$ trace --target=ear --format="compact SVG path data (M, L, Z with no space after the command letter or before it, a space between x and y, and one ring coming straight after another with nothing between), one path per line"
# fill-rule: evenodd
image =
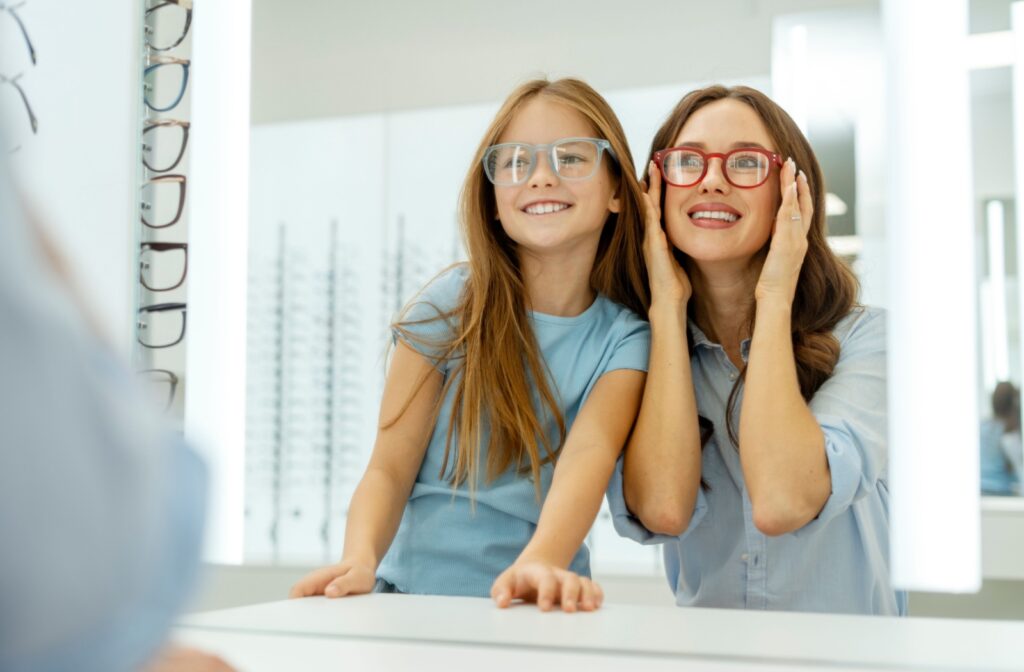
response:
M608 205L608 210L613 213L621 213L621 201L617 194L617 192L613 193L609 200Z

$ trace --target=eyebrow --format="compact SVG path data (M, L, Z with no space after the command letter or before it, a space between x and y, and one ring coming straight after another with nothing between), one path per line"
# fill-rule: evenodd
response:
M729 149L758 148L770 151L760 143L749 141L739 141L731 145ZM707 150L707 145L702 142L685 142L677 146L682 147L693 147L703 150Z

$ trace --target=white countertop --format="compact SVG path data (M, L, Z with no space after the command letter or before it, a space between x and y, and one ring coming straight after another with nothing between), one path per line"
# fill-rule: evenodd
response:
M245 670L284 669L271 661L287 661L289 669L360 669L358 661L380 669L402 668L414 663L421 669L461 669L453 661L485 666L488 672L563 659L599 670L621 669L626 662L634 669L741 670L771 671L788 669L901 670L1024 670L1024 622L875 617L605 604L597 613L544 613L527 604L500 611L488 599L375 594L343 599L307 598L190 615L180 620L177 639L218 652Z

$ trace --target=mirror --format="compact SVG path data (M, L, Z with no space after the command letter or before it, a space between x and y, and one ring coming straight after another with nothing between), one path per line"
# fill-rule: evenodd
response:
M462 6L442 12L388 3L356 8L340 3L302 3L298 6L254 0L253 55L245 548L246 562L314 565L335 560L341 551L347 505L372 449L391 316L437 271L464 256L456 229L456 199L477 142L498 104L516 83L538 75L582 77L606 96L625 126L635 159L646 154L653 132L684 92L711 83L746 84L769 93L795 115L813 144L827 176L830 242L861 278L863 303L886 306L884 219L885 118L880 83L884 70L877 2L864 2L838 10L827 0L788 3L786 15L765 4L731 3L712 11L657 1L649 13L704 27L688 36L691 51L713 57L674 62L650 51L650 21L626 16L612 22L595 8L584 17L571 9L532 1L509 7ZM971 78L978 244L982 379L979 383L979 409L988 417L991 395L999 380L1022 384L1012 155L1005 149L1012 134L1010 77L1005 69L979 72ZM617 536L604 509L589 538L595 575L650 579L664 587L660 553ZM517 25L532 9L544 15L514 57L494 52L496 26ZM1008 3L975 3L971 26L1002 25L983 18L1006 11ZM718 36L728 28L737 48L723 51ZM1010 439L1000 435L999 450L1011 452ZM429 173L414 168L427 162Z

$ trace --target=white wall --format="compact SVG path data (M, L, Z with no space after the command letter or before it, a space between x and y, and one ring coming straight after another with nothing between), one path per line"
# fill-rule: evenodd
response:
M771 61L771 22L776 15L815 9L879 6L875 0L731 0L724 2L649 0L642 3L625 3L620 0L520 0L514 3L501 0L380 0L370 3L305 0L301 2L253 0L253 123L355 114L366 112L490 102L503 99L517 83L536 75L580 76L601 91L768 75ZM514 26L522 35L515 44L509 39Z
M142 3L135 0L106 0L100 3L29 1L19 11L38 53L38 65L25 71L21 82L39 120L38 136L20 135L24 147L12 157L20 185L67 255L69 262L98 318L122 353L128 357L133 337L133 294L135 278L133 243L140 111L139 59ZM25 48L19 34L5 29L0 47L0 72L5 72L5 65L25 61ZM17 132L25 120L18 118L6 122ZM0 21L14 24L10 17L0 12ZM2 95L12 95L11 88L3 85Z

